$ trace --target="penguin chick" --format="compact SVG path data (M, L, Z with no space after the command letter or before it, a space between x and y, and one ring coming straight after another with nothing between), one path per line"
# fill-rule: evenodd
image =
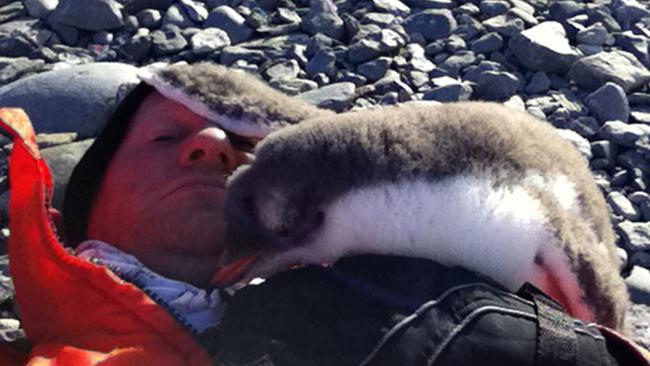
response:
M335 263L341 257L362 254L398 255L430 259L445 265L465 267L488 276L515 292L526 280L538 286L564 305L573 316L623 330L628 301L627 291L619 275L613 235L606 204L591 175L586 163L572 145L560 138L552 127L524 113L494 103L466 102L429 106L401 106L347 113L309 120L274 132L257 147L253 164L239 169L229 180L225 203L227 252L235 258L251 253L260 253L247 277L270 274L297 264Z

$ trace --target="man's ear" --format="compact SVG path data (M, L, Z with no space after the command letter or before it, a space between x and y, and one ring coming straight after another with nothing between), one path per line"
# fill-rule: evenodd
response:
M60 211L54 208L50 207L49 209L48 207L48 214L58 234L61 236L63 233L62 215Z

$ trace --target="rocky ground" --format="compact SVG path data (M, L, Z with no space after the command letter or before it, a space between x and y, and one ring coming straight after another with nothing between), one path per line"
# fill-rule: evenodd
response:
M584 154L611 209L611 217L617 232L622 271L635 304L630 313L637 341L650 349L650 52L650 2L638 0L555 1L547 0L206 0L0 0L0 106L22 105L34 120L43 149L59 183L64 183L67 174L119 97L120 85L132 83L134 67L158 61L212 61L257 73L276 88L336 111L421 100L445 102L470 99L500 101L550 122ZM11 285L6 269L6 258L1 258L0 265L0 325L2 337L12 339L20 334L11 304ZM0 167L0 213L6 226L7 182L5 165ZM100 62L117 62L121 64L95 65ZM53 96L49 84L59 91Z

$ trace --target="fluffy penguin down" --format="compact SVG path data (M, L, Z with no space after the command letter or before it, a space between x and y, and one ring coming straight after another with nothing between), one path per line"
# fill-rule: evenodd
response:
M351 190L324 207L325 221L308 244L270 257L258 269L262 273L296 263L333 263L341 257L357 254L380 254L427 258L449 266L461 266L488 276L515 292L526 280L559 298L574 316L589 321L593 319L593 315L584 302L578 282L569 265L568 260L552 231L541 202L531 193L531 189L540 189L552 193L562 208L572 211L579 211L576 191L566 176L545 177L531 171L517 186L498 186L493 177L468 174L450 177L434 182L422 179L391 183L383 183ZM265 218L264 207L262 203L260 216Z

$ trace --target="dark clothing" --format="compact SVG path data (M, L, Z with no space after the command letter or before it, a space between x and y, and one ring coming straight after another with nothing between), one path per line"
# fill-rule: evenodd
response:
M341 260L332 270L313 266L278 274L261 285L246 287L233 297L228 311L214 339L207 342L219 361L227 365L315 365L358 365L367 357L367 365L563 365L567 364L594 365L629 365L642 364L627 350L619 350L619 356L610 354L606 340L595 327L551 311L551 325L540 330L536 310L536 300L512 294L492 281L464 269L446 267L427 260L379 256L361 256ZM568 344L575 350L569 356L562 348ZM539 336L550 329L556 336ZM546 349L536 348L545 341Z

